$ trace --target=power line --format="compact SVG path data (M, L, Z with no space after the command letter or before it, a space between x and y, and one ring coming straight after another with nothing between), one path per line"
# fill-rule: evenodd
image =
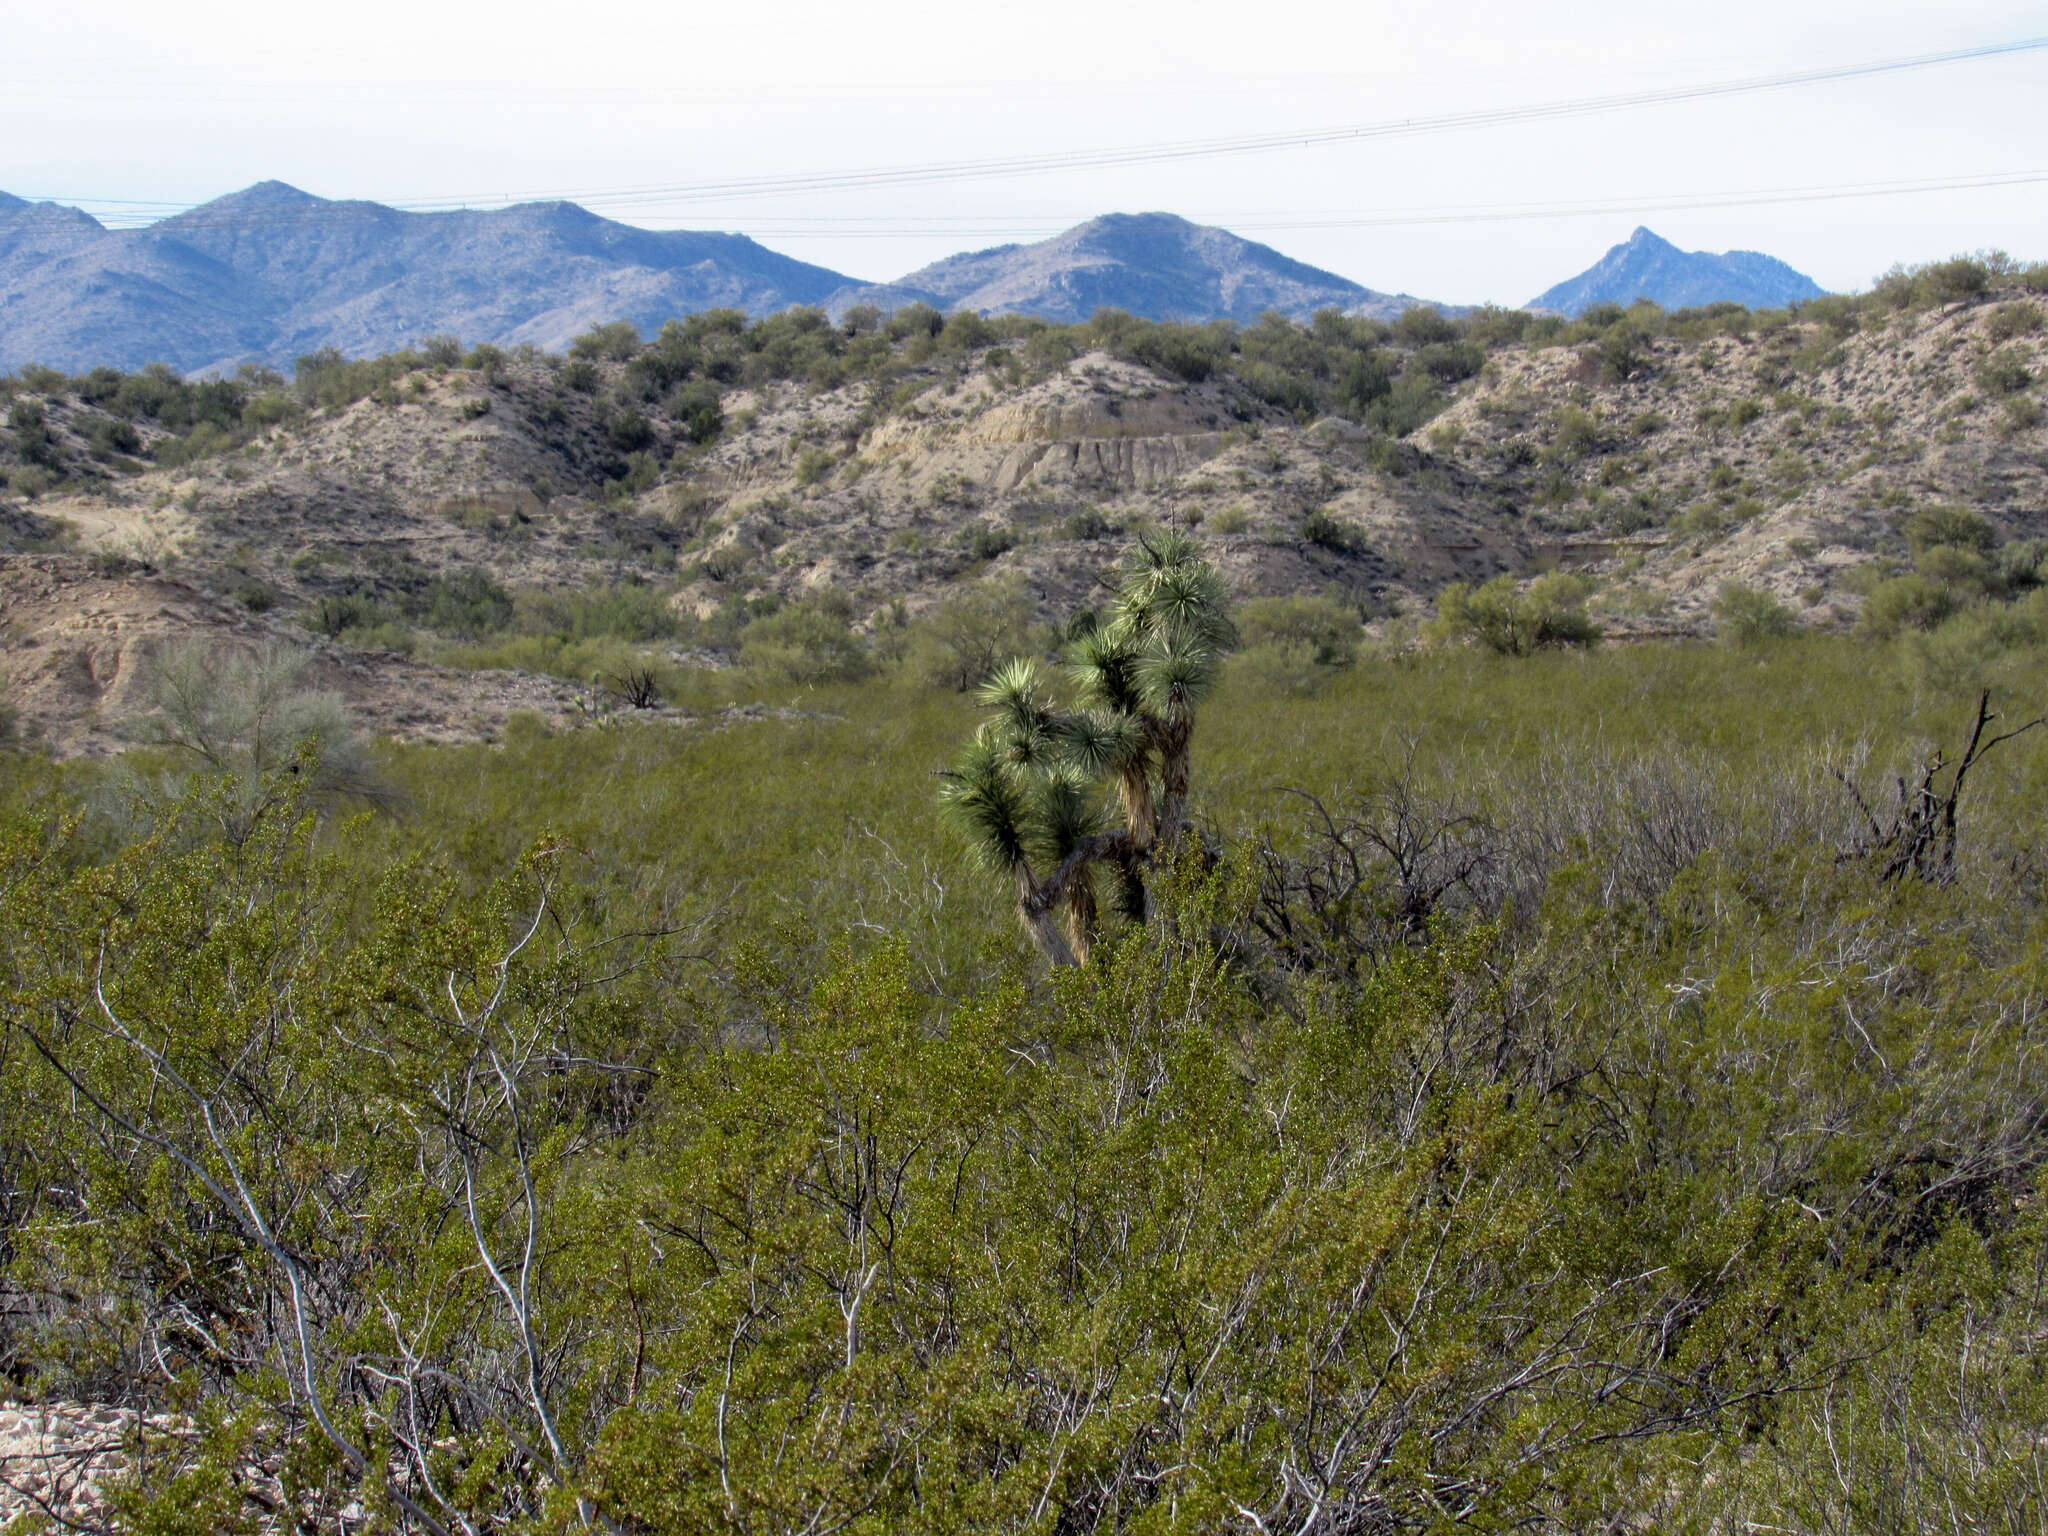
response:
M619 201L688 202L946 181L987 179L1258 153L1574 118L1654 106L1862 78L2048 49L2048 36L1887 60L1501 108L1469 110L1427 117L1224 138L1178 141L1126 147L789 176L603 190L567 195L588 206Z
M2048 36L1890 59L1563 100L1323 128L1041 154L899 165L806 174L551 192L522 195L413 200L390 205L406 211L427 212L510 205L518 201L571 200L590 208L625 205L639 208L949 182L985 180L1264 153L1586 117L1650 107L1874 77L2048 49ZM133 208L175 208L184 213L207 205L132 204ZM117 206L111 199L51 199Z

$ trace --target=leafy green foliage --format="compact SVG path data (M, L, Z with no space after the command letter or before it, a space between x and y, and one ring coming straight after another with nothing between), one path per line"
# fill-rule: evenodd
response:
M1797 631L1798 620L1791 610L1767 592L1735 582L1726 582L1718 589L1712 608L1717 637L1730 644L1745 646L1782 638Z
M857 681L874 669L870 652L852 632L852 606L842 593L826 593L784 606L772 614L753 620L739 633L741 662L796 684Z
M1536 578L1525 589L1511 576L1500 576L1475 589L1453 582L1440 593L1432 631L1443 640L1469 639L1498 654L1525 657L1543 649L1597 644L1601 631L1585 610L1587 590L1583 580L1560 571Z
M1121 909L1135 918L1149 915L1148 868L1177 855L1186 829L1195 707L1216 683L1223 654L1235 640L1220 580L1190 538L1170 531L1142 537L1127 557L1110 623L1087 631L1074 645L1072 667L1079 707L1056 708L1035 662L1021 658L995 671L980 691L989 717L948 776L940 801L982 861L1015 882L1020 920L1043 954L1057 964L1086 962L1095 943L1097 865L1114 871ZM1109 832L1103 804L1109 785L1120 799L1123 828ZM1068 922L1064 938L1052 923L1060 911Z
M2045 762L2019 741L1973 776L1961 877L1878 895L1869 862L1836 842L1854 816L1788 752L1846 726L1875 733L1879 757L1956 727L1863 645L1804 638L1757 653L1642 647L1500 667L1466 651L1344 673L1324 696L1287 702L1225 684L1204 710L1217 840L1153 882L1158 921L1100 945L1090 967L1035 982L985 947L1001 914L911 829L931 818L916 768L963 718L947 696L846 691L825 715L711 731L627 730L390 755L414 802L406 819L311 819L290 787L238 842L214 833L207 790L133 844L109 836L50 766L8 762L0 784L0 1120L10 1276L46 1310L7 1315L0 1364L55 1391L175 1395L199 1422L156 1442L116 1498L139 1530L229 1529L254 1518L243 1469L266 1462L319 1525L350 1504L490 1531L828 1526L891 1532L1335 1529L1327 1511L1431 1530L1453 1485L1474 1528L1917 1529L1943 1519L2016 1536L2040 1524L2042 1152L2031 1067L2044 911L2012 853L2039 836ZM1276 774L1358 787L1355 879L1340 890L1302 878L1349 820L1274 818ZM1419 933L1346 945L1403 905L1418 846L1485 854ZM1020 820L1069 841L1105 817L1052 773ZM706 931L703 898L743 871L758 901ZM903 905L907 868L950 887L943 905ZM1419 739L1374 739L1360 720L1402 721ZM290 1304L293 1269L307 1281L303 1348ZM922 911L974 936L936 947ZM999 703L1025 727L1033 700L1010 686Z

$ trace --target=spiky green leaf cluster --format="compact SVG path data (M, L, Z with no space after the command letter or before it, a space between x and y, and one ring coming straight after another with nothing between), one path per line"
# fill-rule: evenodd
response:
M1160 754L1216 679L1223 655L1235 638L1221 581L1192 539L1176 531L1142 538L1125 561L1109 621L1076 640L1069 655L1078 708L1061 711L1050 702L1047 680L1036 662L1020 658L999 669L980 690L988 718L949 779L944 798L949 810L981 857L997 869L1028 869L1033 858L1056 863L1104 828L1100 782L1109 775L1150 777L1159 771Z

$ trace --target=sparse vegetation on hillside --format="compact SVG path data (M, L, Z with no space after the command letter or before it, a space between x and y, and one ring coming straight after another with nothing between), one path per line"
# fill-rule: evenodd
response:
M427 662L548 672L582 687L649 673L670 702L707 697L699 668L751 657L756 672L813 679L902 661L970 687L990 666L960 642L961 616L995 604L1010 647L1051 653L1047 636L1098 605L1116 539L1160 527L1201 528L1235 597L1323 600L1359 615L1362 637L1403 644L1438 606L1555 568L1583 588L1584 623L1621 638L1718 630L1717 596L1739 587L1804 628L1995 638L2025 626L2044 538L2040 403L2048 374L2036 271L1994 258L1965 258L1782 312L1594 308L1576 320L1512 311L1182 327L1105 312L1083 326L937 314L699 313L646 338L619 323L593 328L561 357L429 338L387 359L303 358L292 380L177 381L162 370L65 376L32 368L5 382L0 539L16 550L78 550L203 587L270 625ZM1333 666L1324 643L1274 635L1251 647L1276 688L1313 691ZM1978 520L1969 537L1927 531L1950 513Z

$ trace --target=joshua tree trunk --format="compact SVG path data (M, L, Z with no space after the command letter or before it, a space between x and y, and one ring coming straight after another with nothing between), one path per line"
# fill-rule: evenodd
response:
M1189 716L1166 727L1160 747L1161 769L1161 789L1159 823L1159 839L1165 851L1171 853L1178 843L1186 824L1186 806L1190 791L1193 718Z
M1145 759L1141 757L1119 768L1119 790L1127 829L1133 849L1141 856L1148 852L1157 834L1157 811Z
M1071 884L1067 897L1067 919L1068 935L1077 963L1084 965L1090 962L1097 915L1097 907L1093 889L1085 870Z
M1016 882L1019 917L1028 935L1047 961L1055 965L1074 965L1081 963L1060 929L1050 904L1042 901L1040 884L1026 865L1019 863L1014 868Z

